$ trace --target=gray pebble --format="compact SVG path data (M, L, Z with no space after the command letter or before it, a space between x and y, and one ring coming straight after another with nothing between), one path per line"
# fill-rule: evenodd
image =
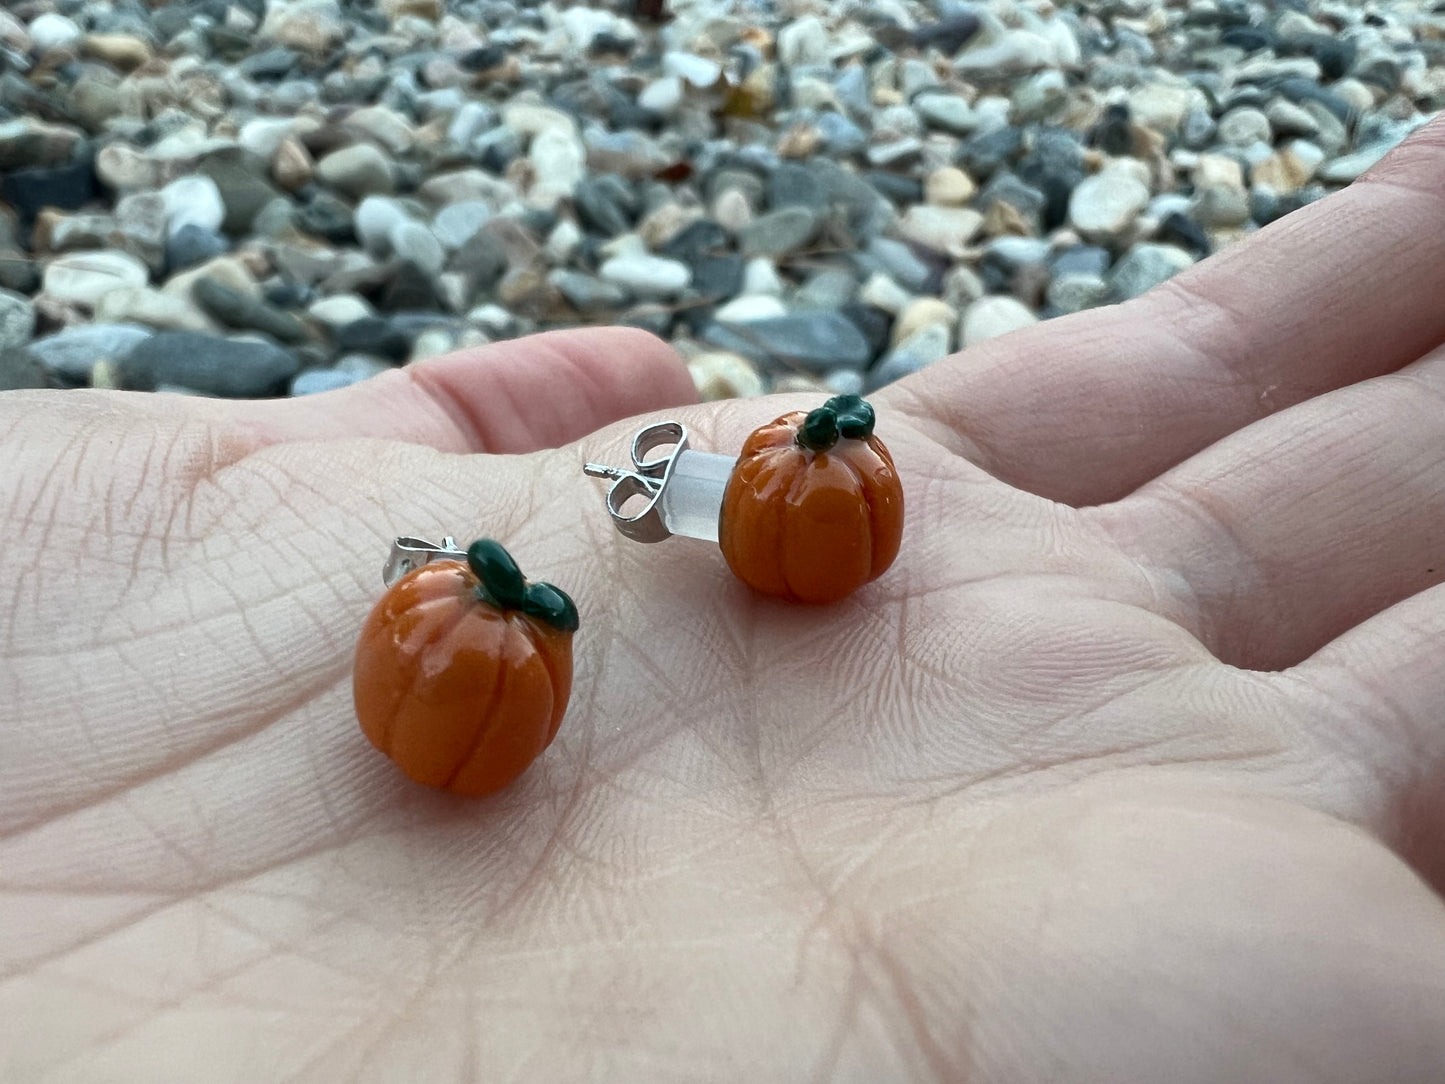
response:
M821 373L837 367L863 368L872 359L872 350L867 340L855 325L836 311L812 311L730 325L714 323L705 328L702 337L709 344L771 364L780 371L795 367L811 372Z
M178 385L204 393L234 398L256 398L282 394L301 366L295 353L269 342L226 338L188 331L162 331L136 345L120 362L122 380L128 389L151 390L160 385Z

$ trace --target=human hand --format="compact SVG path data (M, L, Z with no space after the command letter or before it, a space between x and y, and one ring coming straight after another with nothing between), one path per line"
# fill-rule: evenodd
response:
M880 428L905 481L909 520L897 565L842 605L805 609L751 596L702 542L639 546L614 536L582 461L617 458L639 421L600 424L684 401L686 380L658 345L620 332L521 341L304 401L235 404L84 392L0 396L0 460L10 465L0 580L10 587L0 673L0 1076L17 1079L962 1079L972 1081L1427 1081L1445 1064L1445 700L1440 389L1445 379L1440 173L1445 127L1424 129L1363 182L1270 228L1142 299L998 339L875 396ZM497 798L470 802L412 786L359 735L350 707L350 654L392 536L498 536L529 573L571 591L582 612L572 704L556 744ZM804 398L674 409L705 449L734 450L748 431Z

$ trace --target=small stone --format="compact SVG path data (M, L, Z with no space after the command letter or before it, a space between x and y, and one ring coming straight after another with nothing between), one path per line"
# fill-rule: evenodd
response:
M1190 87L1155 82L1146 84L1131 92L1128 99L1129 113L1134 121L1154 130L1171 136L1179 131L1189 110L1199 96L1199 92Z
M0 170L6 171L31 168L48 168L69 162L83 134L72 128L50 124L28 117L23 117L0 124Z
M299 140L287 137L278 144L271 160L271 177L284 190L295 193L311 182L315 169L315 164L310 154Z
M1076 187L1069 201L1069 221L1085 239L1105 242L1119 239L1127 232L1149 200L1149 188L1132 174L1117 168L1110 168L1085 180Z
M159 385L177 385L205 393L237 398L265 397L282 393L301 366L295 354L274 344L258 340L230 339L186 331L163 331L137 344L119 363L125 387L140 390L153 390Z
M911 207L899 222L898 229L903 237L935 251L959 258L964 256L968 244L978 232L983 222L983 214L970 208L919 205Z
M314 54L323 54L346 39L347 26L334 0L273 0L266 6L266 17L260 29L261 36L290 47Z
M1038 322L1038 317L1023 303L1012 297L997 295L983 297L972 303L964 313L960 326L960 342L966 347L1012 332Z
M584 315L588 316L614 313L622 309L630 299L629 292L620 285L581 272L558 268L549 273L548 279L566 301Z
M353 216L353 229L357 238L369 253L381 259L391 255L391 238L393 230L411 220L407 207L399 200L389 196L373 195L365 197L358 205Z
M193 285L202 278L210 278L248 296L261 298L261 290L245 264L237 258L228 256L215 259L197 267L173 274L162 287L163 293L191 302Z
M586 174L587 150L575 132L559 127L552 127L539 132L532 141L529 157L538 178L533 191L570 197Z
M378 375L391 369L393 365L384 359L358 353L345 355L339 359L334 367L336 371L349 373L359 380Z
M1066 273L1052 279L1047 289L1046 296L1047 303L1061 314L1069 314L1106 304L1111 300L1111 288L1102 276L1085 273Z
M154 189L164 183L166 170L164 165L130 145L123 143L111 143L100 149L96 156L94 165L95 175L101 182L113 191L122 192L140 189Z
M823 23L817 16L808 15L794 20L779 31L777 37L777 51L779 60L787 69L805 65L825 63L828 59L829 35Z
M947 357L949 353L951 333L950 324L930 323L919 328L898 342L869 375L869 384L876 388L920 371Z
M8 290L0 289L0 352L27 345L34 333L36 322L36 316L33 304L25 296Z
M305 328L295 317L261 300L230 288L210 278L200 278L193 285L191 295L196 304L222 324L235 329L260 331L282 342L299 343L306 340Z
M1194 263L1193 257L1181 248L1171 245L1141 243L1133 246L1114 267L1110 275L1110 283L1115 295L1122 299L1129 299L1143 294Z
M712 88L721 78L722 70L718 62L695 54L675 51L666 53L662 56L662 64L664 71L671 75L681 78L695 87L702 89Z
M1268 185L1276 194L1291 193L1309 182L1324 160L1323 152L1312 144L1296 140L1291 145L1276 152L1251 170L1252 183Z
M43 288L46 295L54 299L92 308L107 291L129 287L139 287L147 284L149 276L146 266L134 257L119 251L100 251L70 254L57 258L46 267L43 277Z
M778 273L776 265L769 259L762 257L757 257L747 261L744 270L743 280L740 292L745 295L757 295L781 297L785 290L785 285Z
M841 366L861 369L872 359L873 349L860 330L841 312L811 311L737 324L712 323L703 331L703 341L727 350L768 362L781 369L793 367L819 373Z
M979 126L979 119L972 105L964 98L948 94L926 93L913 100L913 107L921 118L930 126L951 134L964 135L972 133Z
M213 331L217 326L201 310L185 299L171 295L150 287L115 289L105 294L95 306L94 317L98 322L117 324L137 324L161 330Z
M545 130L560 129L573 134L577 129L576 122L569 114L549 106L523 100L514 100L501 109L502 124L525 139L530 139Z
M26 28L32 45L38 52L43 53L58 49L68 49L77 44L84 35L80 27L72 20L62 15L51 12L44 12L35 17Z
M311 317L333 332L343 326L375 315L374 310L364 299L355 295L339 294L319 299L311 304L307 310Z
M397 257L413 264L429 276L437 275L446 264L446 250L429 227L421 223L408 219L394 225L389 234L392 253Z
M209 231L219 231L227 215L221 191L210 177L199 175L189 175L173 181L160 190L168 231L173 233L186 226L194 226Z
M616 283L641 298L663 298L674 297L686 289L691 280L691 272L686 263L643 253L629 253L613 257L604 262L599 269L600 276L606 281Z
M637 101L639 105L662 116L670 117L679 109L683 100L683 80L677 76L667 76L650 83L639 95Z
M444 207L433 219L432 231L447 248L455 251L467 245L494 215L490 204L482 200L462 200Z
M786 315L789 309L779 297L768 295L745 295L736 298L718 308L712 315L715 320L726 323L750 322L755 320L768 319Z
M1219 119L1218 136L1225 143L1240 147L1245 147L1256 142L1269 143L1274 137L1267 115L1260 110L1250 107L1240 107L1231 110Z
M866 247L865 254L880 269L906 289L916 292L932 292L931 287L935 285L937 275L933 267L918 257L907 244L892 238L876 237Z
M1269 103L1265 110L1265 114L1274 133L1279 136L1288 137L1312 137L1318 133L1320 125L1311 113L1300 105L1283 98L1276 98Z
M819 210L811 207L789 206L768 213L754 220L739 233L739 246L745 256L775 256L787 254L806 247L816 237L820 224Z
M44 370L41 366L27 350L20 348L0 349L0 392L47 387L49 383Z
M273 200L281 196L280 192L258 175L251 162L239 150L218 152L207 157L198 167L198 172L210 178L219 192L225 211L225 216L221 226L230 235L239 236L247 233L262 209Z
M408 153L413 148L416 138L412 125L406 118L384 105L374 105L358 109L348 114L341 123L342 129L361 139L369 140L393 155Z
M152 55L150 47L144 40L129 34L116 33L112 34L91 34L86 36L81 44L81 50L84 55L98 59L121 71L129 72L149 61Z
M687 363L701 401L708 401L764 395L766 389L765 382L751 361L736 354L721 352L709 352L694 356Z
M380 317L364 317L340 327L335 334L337 348L342 351L359 353L404 362L412 349L412 337L400 329L390 320Z
M1251 218L1248 192L1242 187L1214 184L1197 186L1195 200L1191 212L1195 221L1208 228L1232 228L1244 225Z
M952 329L958 322L958 313L951 305L937 298L919 298L910 302L898 315L892 329L891 341L895 346L929 325L937 324L945 327L944 350L949 347Z
M290 383L289 394L294 397L339 390L359 382L363 377L357 373L333 369L310 369L300 373Z
M928 204L949 207L966 205L976 192L976 186L970 177L963 171L955 167L945 167L929 172L924 179L924 199Z
M1324 164L1318 171L1319 178L1326 183L1335 184L1348 184L1359 178L1362 174L1379 162L1393 148L1388 144L1379 144L1332 160Z
M321 183L345 195L358 199L373 194L389 194L395 190L395 172L393 163L381 150L371 144L361 143L335 151L321 159L316 165L316 176Z
M730 233L737 234L746 229L753 220L753 212L745 194L737 188L730 188L721 192L714 201L712 208L712 216L720 225Z
M73 383L87 381L93 365L100 360L117 360L125 356L139 343L155 334L150 328L128 324L97 323L72 327L33 342L28 346L28 353L49 371Z
M860 290L858 280L852 272L841 268L824 268L812 274L794 296L793 304L796 309L837 309L851 302Z
M913 300L913 295L884 273L875 272L863 285L858 294L858 300L895 316L902 312Z

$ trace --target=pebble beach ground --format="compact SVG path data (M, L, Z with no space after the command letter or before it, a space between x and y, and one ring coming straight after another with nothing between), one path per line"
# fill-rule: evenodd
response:
M1445 3L1118 0L1084 3L929 0L675 0L591 6L499 0L188 0L184 2L7 0L0 21L0 388L96 386L244 397L305 394L343 386L408 361L547 328L595 324L643 326L677 346L706 399L782 389L870 390L980 341L1037 321L1136 296L1256 229L1351 182L1445 103Z

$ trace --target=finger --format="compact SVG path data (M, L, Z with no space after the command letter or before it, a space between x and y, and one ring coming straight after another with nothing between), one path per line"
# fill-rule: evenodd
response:
M1445 713L1445 667L1441 663L1441 644L1445 642L1445 589L1438 586L1408 598L1345 633L1284 675L1314 711L1320 742L1328 747L1340 772L1352 782L1357 817L1377 831L1438 890L1445 893Z
M1445 290L1445 192L1437 182L1445 157L1445 119L1423 128L1353 186L1271 225L1135 301L1042 324L983 344L890 389L898 404L957 433L956 448L1004 480L1038 494L1080 505L1116 499L1213 442L1260 417L1332 389L1400 368L1445 339L1445 309L1436 302Z
M447 452L522 453L566 444L618 419L697 401L694 384L681 360L664 342L645 332L623 327L553 332L461 351L413 364L338 391L281 401L211 404L206 408L251 429L261 442L371 437L428 445Z
M1419 590L1445 580L1445 424L1440 407L1445 388L1445 350L1406 369L1317 398L1230 436L1115 505L1085 511L1149 567L1164 570L1186 623L1222 660L1251 669L1276 669L1296 663L1350 627Z

